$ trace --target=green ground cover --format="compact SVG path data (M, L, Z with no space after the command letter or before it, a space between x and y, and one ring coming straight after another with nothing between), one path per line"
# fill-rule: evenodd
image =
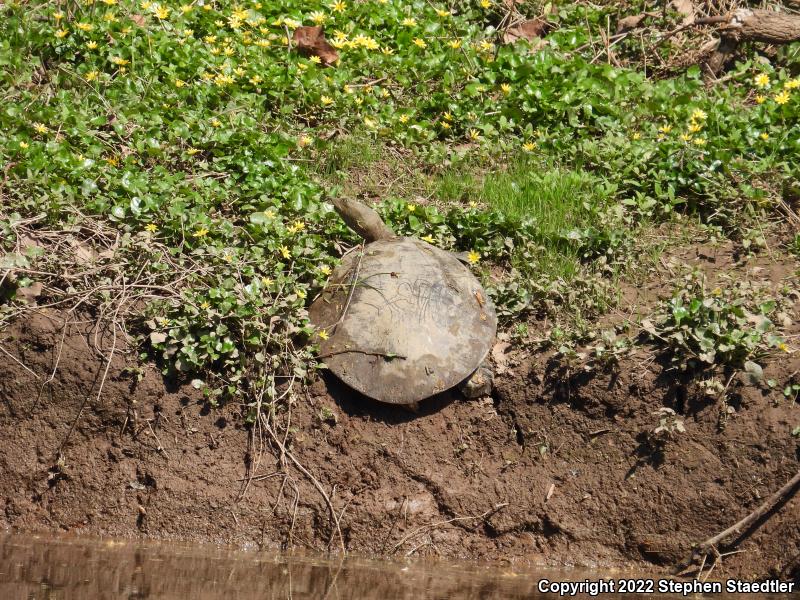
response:
M346 184L352 169L376 169L391 148L398 168L410 164L427 195L395 186L377 208L398 232L416 234L449 249L469 252L504 320L562 310L597 311L614 296L602 291L633 259L629 252L640 228L688 213L707 226L738 235L773 219L797 184L800 92L791 53L775 68L763 61L739 62L723 84L706 89L697 67L669 79L653 80L635 69L601 63L586 49L591 25L604 21L611 8L587 8L576 2L560 6L545 46L501 44L502 2L422 2L416 1L195 3L103 0L72 3L10 2L0 5L0 164L3 172L0 241L4 249L1 320L24 312L20 291L45 282L42 301L67 309L92 307L140 340L143 357L157 359L165 370L189 373L214 396L273 397L277 378L306 376L319 334L307 322L306 307L325 282L344 246L358 242L332 211L326 196L359 192ZM332 67L297 53L289 40L297 26L321 24L341 57ZM92 246L101 255L90 265L75 258L75 246ZM28 230L42 243L26 250L19 243ZM532 16L542 8L535 2L520 6Z

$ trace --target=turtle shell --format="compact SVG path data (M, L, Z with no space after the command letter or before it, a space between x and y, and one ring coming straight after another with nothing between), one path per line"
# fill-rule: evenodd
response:
M415 238L394 238L374 241L365 246L363 253L356 251L347 254L331 276L328 285L310 307L310 320L319 329L329 335L320 337L320 357L333 373L354 389L373 399L392 404L410 404L448 389L461 382L477 368L487 355L496 332L496 316L494 308L480 284L468 268L453 255Z

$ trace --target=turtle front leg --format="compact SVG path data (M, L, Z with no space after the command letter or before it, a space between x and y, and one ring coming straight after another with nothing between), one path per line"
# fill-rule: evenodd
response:
M488 361L484 361L471 375L458 385L459 389L464 396L469 399L475 399L481 397L490 395L493 388L493 379L494 381L493 371Z

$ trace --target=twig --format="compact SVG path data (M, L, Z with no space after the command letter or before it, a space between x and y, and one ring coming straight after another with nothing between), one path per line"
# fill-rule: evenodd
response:
M32 375L38 380L41 378L33 371L14 356L8 351L0 344L0 350L20 366Z
M345 317L351 303L355 288L357 284L364 252L364 246L362 243L360 250L359 257L358 257L353 277L351 281L351 285L345 305L339 318L332 326L334 330L342 323Z
M423 526L413 531L404 537L394 546L390 552L391 555L398 550L402 545L411 539L424 532L445 525L456 522L471 520L482 520L491 515L508 506L508 503L501 503L480 515L474 516L455 517L447 520L438 522Z
M383 357L389 359L407 359L406 356L389 353L368 351L353 349L345 349L347 350L336 351L318 355L317 358L324 359L335 355L351 353L355 353L373 356Z

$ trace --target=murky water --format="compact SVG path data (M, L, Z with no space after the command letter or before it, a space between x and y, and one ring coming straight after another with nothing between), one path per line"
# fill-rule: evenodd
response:
M586 572L564 571L526 571L497 566L482 566L470 563L393 563L357 559L333 560L300 556L272 555L259 552L233 551L210 545L196 546L168 543L86 540L48 537L0 535L0 600L78 599L87 600L112 599L182 599L193 600L230 599L382 599L512 599L555 598L559 595L539 593L540 581L580 581L587 578ZM648 594L602 594L602 598L617 599L623 598L682 597L678 595ZM614 573L613 579L628 578L630 574ZM599 574L588 574L590 580L601 579ZM589 594L581 594L573 597L587 598Z

